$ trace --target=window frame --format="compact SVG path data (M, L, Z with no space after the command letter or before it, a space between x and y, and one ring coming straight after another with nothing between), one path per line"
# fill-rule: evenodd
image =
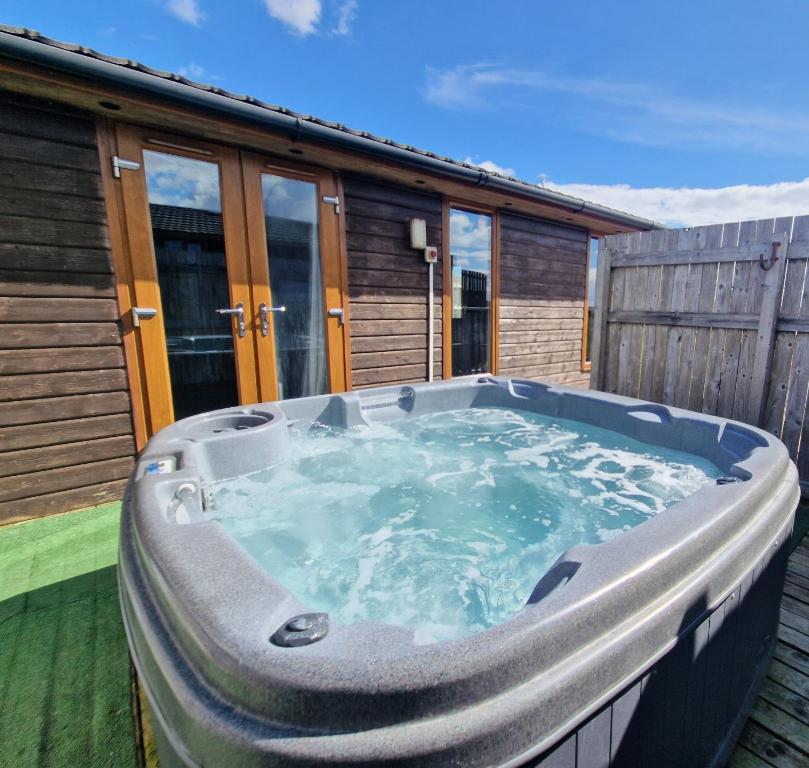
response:
M589 314L590 307L589 298L589 288L590 264L593 241L599 241L602 236L588 230L587 249L585 259L584 288L582 332L581 347L580 369L582 373L587 373L591 372L592 366L592 361L587 359L589 353L588 338L590 329ZM598 267L598 262L596 262L596 274Z
M490 371L492 375L498 374L499 342L499 293L500 289L499 270L499 239L500 232L499 209L459 198L444 196L442 203L442 274L443 290L442 313L442 379L453 379L452 368L452 282L450 228L450 214L452 209L480 215L487 215L491 217L491 277L492 281L490 311Z

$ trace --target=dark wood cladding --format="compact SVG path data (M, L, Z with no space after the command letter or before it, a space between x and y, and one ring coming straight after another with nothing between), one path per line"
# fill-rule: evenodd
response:
M80 112L0 93L0 378L0 524L88 506L120 497L133 460L135 449L109 239L101 185L94 119Z
M581 349L586 265L589 237L586 231L508 214L501 214L499 268L500 288L499 311L499 373L559 383L585 386L589 379L588 374L581 372Z
M442 249L442 202L440 198L358 177L344 177L344 188L351 331L352 386L357 387L423 381L427 379L428 353L428 268L422 253L410 248L409 223L412 218L426 219L428 243ZM442 355L442 289L441 266L439 262L434 268L434 378L440 378Z
M129 393L94 118L79 111L0 92L0 524L72 509L120 497L135 451ZM421 252L410 248L409 223L412 218L426 219L429 244L443 252L443 201L440 196L356 175L343 176L353 388L424 381L428 378L428 269ZM580 372L582 318L588 232L499 212L498 369L499 373L569 383L586 383L588 377ZM434 378L442 377L442 264L434 267Z

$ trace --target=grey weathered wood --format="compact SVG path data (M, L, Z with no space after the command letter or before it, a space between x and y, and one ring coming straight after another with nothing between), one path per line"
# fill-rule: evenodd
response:
M751 261L758 262L760 258L768 259L770 250L758 243L745 243L733 248L680 248L653 255L649 253L623 254L615 259L614 267L651 267L665 264L675 266L679 264L722 264L730 262L739 263ZM795 258L809 258L809 252L804 256L795 255ZM688 232L693 230L678 230L682 232Z
M715 414L718 409L721 373L727 329L712 327L709 333L705 376L701 410L706 413ZM729 309L729 300L734 268L733 263L718 263L712 308L715 313L727 313ZM738 225L722 225L721 233L718 237L719 243L723 249L735 249L738 239Z
M785 743L770 731L751 721L747 725L740 738L739 744L758 757L767 765L777 768L805 768L804 755L798 750ZM771 762L772 757L777 762Z
M751 331L743 331L739 336L733 400L730 417L740 420L749 420L753 409L758 415L759 403L753 403L750 388L754 365L754 355L756 343L756 334ZM734 291L735 307L741 309L743 305L747 312L759 312L762 292L762 283L766 273L761 266L753 263L737 264L739 291ZM772 248L774 219L752 222L746 226L744 234L746 242L757 244L771 253Z
M798 317L782 316L776 320L776 327L778 331L793 332L809 332L809 316L805 317L797 316Z
M592 347L590 351L591 365L591 387L595 389L602 389L604 381L604 355L606 348L607 317L611 283L611 252L605 244L605 240L603 237L599 242L595 295L595 307L592 334Z
M618 366L615 393L623 395L631 395L633 388L633 373L631 363L634 328L630 325L620 325L620 341L618 349ZM622 304L623 308L635 301L638 279L638 269L634 267L624 268L624 287L622 297ZM629 240L629 247L633 249L633 243Z
M706 384L708 369L708 356L713 329L710 325L696 328L693 349L694 366L689 394L688 408L697 411L702 411L704 407ZM702 266L702 277L697 305L697 312L709 313L713 311L719 267L718 263L707 263ZM722 240L722 225L711 225L705 230L704 244L705 248L720 248Z
M677 397L677 389L679 366L683 337L683 331L675 325L669 329L666 348L663 397L665 402L673 404ZM682 312L685 308L686 294L690 264L679 264L674 266L664 265L665 268L673 272L670 309L674 312ZM676 247L676 243L680 242L681 232L676 230L671 233L672 246Z
M794 341L795 346L792 359L792 365L789 377L788 393L785 409L781 439L790 451L791 456L797 457L798 450L802 429L806 414L807 390L809 386L809 334L797 334Z
M755 423L784 439L809 489L809 216L741 222L687 230L668 230L655 233L608 236L602 241L601 252L610 255L610 267L596 286L600 297L610 297L598 313L595 347L599 348L590 385L611 392L618 392ZM762 270L758 256L769 261L774 240L782 243L780 257L771 270Z
M768 384L770 380L771 368L777 321L788 256L788 234L784 232L776 235L773 242L779 242L778 251L778 261L767 271L762 285L763 293L760 309L760 317L757 330L752 376L750 386L750 404L747 415L747 420L762 427L765 419L767 401L766 397Z
M744 398L744 388L739 386L740 381L739 372L744 349L743 344L746 331L733 329L726 331L722 366L720 374L720 387L718 405L718 414L737 419L745 409L746 401L742 402ZM750 289L751 262L735 262L729 298L729 312L747 312ZM752 242L755 238L756 230L756 221L750 221L739 224L738 233L738 245Z
M681 353L674 402L675 406L684 408L688 406L692 376L694 368L694 344L696 336L696 330L692 327L687 327L683 332L681 346ZM698 311L699 303L704 265L700 263L691 263L689 267L684 304L685 311ZM704 243L708 228L700 227L681 233L680 244L683 249L696 247Z
M792 364L795 337L794 333L782 332L778 330L775 335L773 356L772 356L770 376L767 389L766 411L762 421L762 427L780 438L782 432L784 412L788 393L788 387Z
M629 339L628 360L631 376L626 393L633 397L639 397L641 385L643 378L644 361L646 327L636 325L629 328ZM636 277L632 289L634 304L642 309L646 307L649 279L655 277L651 274L653 267L641 266L635 272ZM650 250L653 242L653 231L638 232L637 248L641 250Z
M756 329L758 325L758 316L751 313L735 313L683 312L647 312L635 310L621 310L608 313L608 322L635 324L663 325L677 327L709 327L743 329Z

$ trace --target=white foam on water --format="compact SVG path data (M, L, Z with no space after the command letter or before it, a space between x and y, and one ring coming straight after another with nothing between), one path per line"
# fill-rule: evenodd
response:
M334 621L348 623L371 620L414 628L416 643L429 643L477 632L505 621L523 606L538 581L563 551L577 544L596 544L611 540L719 477L718 467L696 456L645 444L601 428L521 411L489 408L452 411L344 430L317 426L306 433L293 430L290 459L280 467L216 485L213 515L260 564L311 609L329 612Z

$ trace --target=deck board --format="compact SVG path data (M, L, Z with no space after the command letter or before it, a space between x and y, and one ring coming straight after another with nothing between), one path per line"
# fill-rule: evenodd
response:
M729 762L729 768L807 768L809 764L809 534L790 556L781 608L781 618L773 661L762 689L739 740L737 747Z

